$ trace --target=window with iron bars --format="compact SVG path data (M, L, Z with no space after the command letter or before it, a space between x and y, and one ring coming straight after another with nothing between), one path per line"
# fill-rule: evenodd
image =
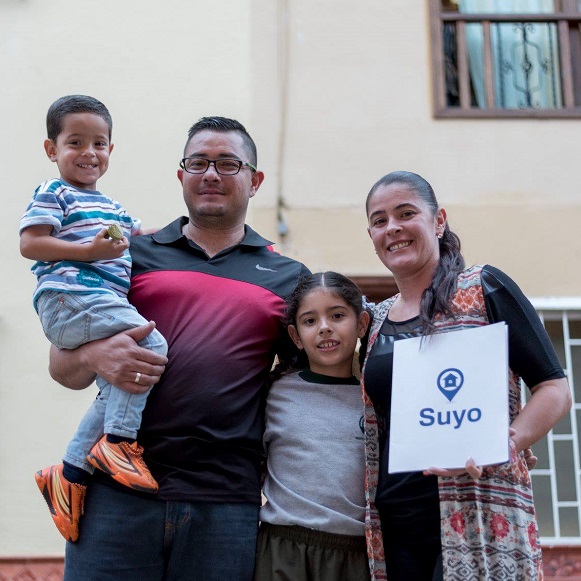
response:
M533 446L533 451L538 458L538 464L531 474L540 535L543 545L581 545L581 342L581 298L555 301L545 300L532 300L544 324L567 376L573 395L574 403L568 416L561 420L547 436ZM528 390L523 389L523 399L529 397Z
M436 117L553 117L581 117L581 0L430 0L430 10L433 64L434 108Z

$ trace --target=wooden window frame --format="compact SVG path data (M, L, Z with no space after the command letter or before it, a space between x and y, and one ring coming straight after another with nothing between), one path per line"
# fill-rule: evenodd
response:
M395 282L392 276L349 276L349 278L355 282L370 302L378 303L394 295L399 291Z
M435 118L581 118L581 12L577 11L576 0L556 0L558 10L552 13L532 14L477 14L446 11L441 6L441 0L429 0L432 59L434 112ZM557 24L563 104L562 109L502 109L494 107L494 77L492 65L491 25L499 23L512 23L532 22L553 23ZM466 23L480 23L483 27L483 51L484 79L487 108L471 107L469 72L466 46L465 29ZM445 63L443 47L443 28L445 23L455 23L457 43L459 99L460 107L450 107L446 102L445 73Z

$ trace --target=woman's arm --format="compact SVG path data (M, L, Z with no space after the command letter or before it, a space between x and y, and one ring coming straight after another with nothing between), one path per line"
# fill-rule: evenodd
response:
M529 448L548 433L570 410L572 403L572 398L569 386L566 378L558 378L539 383L531 389L532 396L512 423L510 429L511 449L514 444L514 453L518 454L523 450L525 454L525 460L529 469L535 468L536 458ZM449 476L457 476L467 471L475 480L482 475L483 466L476 466L473 460L469 457L464 469L444 469L431 467L424 471L425 475Z
M508 324L509 338L509 361L511 369L524 379L532 394L530 399L511 424L509 435L514 454L524 451L528 467L534 467L536 460L529 447L546 435L571 409L572 399L569 387L549 337L532 305L512 279L494 267L487 265L483 270L482 279L486 308L491 323L504 321ZM436 468L429 468L425 473L443 476L454 476L466 471L476 479L481 475L482 469L469 459L464 470L448 470Z
M167 358L140 346L136 343L149 335L156 325L151 322L146 325L120 333L109 338L90 342L74 350L60 350L52 345L50 353L49 372L56 381L71 389L79 390L88 387L98 375L110 383L130 393L142 393L159 381L167 362ZM134 382L139 372L139 383Z
M570 410L572 403L572 398L567 378L558 378L542 382L531 388L531 397L510 426L516 431L512 438L516 446L517 453L531 446L547 434Z

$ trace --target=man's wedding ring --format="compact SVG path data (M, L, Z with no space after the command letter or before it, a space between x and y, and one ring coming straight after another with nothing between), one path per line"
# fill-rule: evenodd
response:
M137 372L134 380L135 383L139 383L140 382L141 374L142 373Z

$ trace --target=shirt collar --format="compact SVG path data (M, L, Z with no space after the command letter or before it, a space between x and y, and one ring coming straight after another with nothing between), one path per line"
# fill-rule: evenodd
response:
M337 385L359 385L359 380L354 376L347 378L342 378L325 375L314 372L308 368L299 372L299 376L305 381L311 383Z
M185 238L182 232L183 227L187 224L189 218L182 216L152 235L153 240L160 244L168 245L174 243L183 238ZM245 235L243 239L238 245L258 247L267 247L274 243L262 237L246 224L245 227Z

